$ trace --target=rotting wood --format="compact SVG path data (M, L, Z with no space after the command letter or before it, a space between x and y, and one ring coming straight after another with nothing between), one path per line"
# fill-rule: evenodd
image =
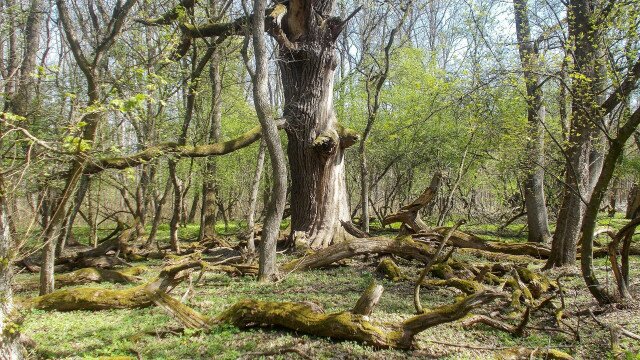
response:
M393 282L397 282L402 280L406 278L402 271L394 261L388 257L383 258L378 264L376 268L376 272L382 275L388 279Z
M437 192L441 182L442 177L441 173L436 172L433 177L428 187L424 190L422 194L411 203L402 207L398 212L387 216L383 219L382 224L384 226L394 223L399 222L411 228L415 232L428 230L428 226L421 220L419 214L420 210L428 205L436 198Z
M391 254L408 259L414 259L425 262L432 257L433 251L431 247L425 244L415 241L409 237L399 237L394 239L383 237L373 237L375 238L357 239L352 239L335 244L311 254L303 256L281 266L281 270L287 272L297 270L305 270L324 267L340 260L360 255L371 254Z
M70 311L79 310L98 310L143 308L151 305L153 301L149 294L157 290L166 291L175 286L186 278L183 272L196 268L205 268L206 264L200 261L193 261L189 260L167 266L161 271L157 279L148 283L125 289L110 289L90 287L83 287L59 290L23 302L23 306L44 310Z
M379 285L372 281L371 283L359 298L351 312L354 314L360 314L358 315L368 316L372 313L374 308L378 303L383 292L383 286Z

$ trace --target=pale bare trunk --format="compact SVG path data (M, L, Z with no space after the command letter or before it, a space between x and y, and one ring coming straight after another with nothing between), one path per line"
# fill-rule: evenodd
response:
M249 235L247 243L248 251L254 254L255 250L255 219L260 181L264 166L266 147L265 141L261 141L258 154L257 162L252 184L252 189L250 197L250 203L248 216L247 220Z
M277 126L271 113L268 92L268 58L265 35L265 21L263 16L254 16L252 33L256 67L255 72L252 76L254 84L253 88L254 102L262 130L264 140L269 152L273 173L274 182L271 199L267 207L267 211L261 236L259 256L259 270L258 277L260 281L271 281L277 273L276 260L276 246L281 221L286 201L287 173L285 158L278 132ZM265 14L266 0L254 0L254 14Z
M542 103L542 84L539 79L538 70L540 61L537 47L532 42L528 16L527 0L514 0L514 10L520 58L523 70L523 75L526 85L528 109L527 107L529 133L527 147L526 178L524 188L525 205L527 213L528 241L542 243L547 241L550 236L546 203L544 189L544 131L543 126L545 119L545 108Z

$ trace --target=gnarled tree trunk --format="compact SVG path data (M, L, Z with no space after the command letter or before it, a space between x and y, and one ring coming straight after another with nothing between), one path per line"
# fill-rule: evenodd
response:
M287 16L283 20L283 29L279 37L280 48L278 64L281 70L284 93L284 116L287 120L285 128L288 138L288 153L291 178L291 219L292 233L304 232L309 245L314 248L321 248L343 239L347 236L339 220L349 221L350 217L348 206L345 175L344 150L348 144L343 141L334 110L333 99L334 73L337 64L335 41L344 23L326 15L331 13L334 2L325 0L314 1L312 7L309 0L294 0L289 3Z

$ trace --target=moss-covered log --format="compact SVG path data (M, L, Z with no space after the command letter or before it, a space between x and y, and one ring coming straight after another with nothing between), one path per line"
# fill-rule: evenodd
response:
M513 255L527 255L536 258L545 259L549 257L550 253L550 249L541 245L532 243L510 244L493 241L489 241L474 235L455 230L448 242L449 245L461 248L468 248L487 251L497 253L501 253ZM440 227L427 232L423 232L413 235L416 238L425 238L431 240L438 240L446 235L449 228L445 227Z
M307 255L283 265L281 269L286 272L296 270L304 270L325 267L337 261L360 255L371 254L391 254L408 259L416 259L425 262L434 254L432 248L425 244L415 241L410 237L399 237L394 239L383 237L375 237L364 239L353 239L335 244L311 254Z
M444 280L439 279L433 280L426 280L422 282L422 285L429 287L450 287L458 289L466 294L470 295L483 290L484 286L476 281L457 278L451 278Z
M138 280L136 276L146 271L145 267L132 267L119 270L111 270L96 268L84 268L69 273L56 275L55 277L57 286L69 286L95 282L94 283L106 282L126 284L134 283Z
M214 318L210 318L188 307L159 290L147 289L154 302L187 327L205 330L215 324L230 324L242 328L275 326L311 335L327 337L332 339L356 341L379 348L393 348L406 349L413 348L415 336L426 329L463 318L472 310L503 296L503 294L487 290L462 298L453 304L437 307L399 323L389 324L370 320L368 315L382 289L372 284L361 298L369 305L363 307L356 305L354 310L326 314L317 304L305 302L274 302L255 300L241 300L230 307Z
M183 272L195 268L207 267L201 261L185 261L165 267L160 273L157 279L151 282L126 289L110 289L91 287L85 287L57 290L52 293L40 296L27 301L23 305L29 307L45 310L69 311L80 310L96 310L141 308L149 306L154 302L150 294L159 291L164 291L170 287L173 287L186 278Z
M407 278L402 272L402 271L394 261L390 258L383 258L379 263L376 268L376 272L380 274L391 281L397 282Z
M261 135L261 128L258 126L235 138L224 142L193 146L189 145L180 145L176 143L165 143L150 147L144 150L132 155L121 157L105 158L94 161L85 167L84 174L94 174L106 169L124 169L141 165L159 157L165 156L170 154L176 158L187 158L204 157L227 154L250 145L260 139Z
M259 326L276 326L293 330L297 332L336 339L356 341L379 348L393 348L408 349L414 347L414 336L427 329L445 323L457 320L465 316L472 310L501 296L502 295L488 290L465 297L453 304L441 306L410 318L403 322L395 324L385 324L370 320L366 317L348 312L340 312L327 314L315 311L313 307L303 303L285 302L270 302L255 300L241 300L226 310L216 318L215 322L228 323L243 328Z
M152 304L152 300L147 294L145 290L146 285L141 285L127 289L115 290L111 289L87 287L57 290L52 293L37 297L28 302L28 306L36 309L64 311L87 310L128 309L148 307Z

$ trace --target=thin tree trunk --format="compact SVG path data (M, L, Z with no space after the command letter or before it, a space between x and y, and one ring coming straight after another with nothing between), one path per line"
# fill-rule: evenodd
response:
M86 58L75 34L66 2L62 0L58 0L56 3L62 28L73 53L74 58L84 74L87 81L87 106L91 107L101 103L101 87L98 62L110 48L115 38L120 32L128 13L134 5L136 0L128 0L120 7L120 11L114 12L113 27L103 43L104 46L97 48L91 62ZM40 274L40 295L47 294L54 290L54 266L56 242L64 224L64 220L69 200L72 196L81 177L88 160L83 149L78 149L78 154L75 158L67 175L62 193L56 199L51 217L43 235L44 242L43 257ZM83 128L80 144L94 141L99 123L102 116L101 112L88 112L83 119L86 124Z
M177 253L180 253L180 248L178 232L178 228L181 212L182 188L182 184L176 173L176 162L172 160L168 160L169 168L169 175L173 188L173 203L172 214L170 222L170 245L172 250Z
M545 118L545 109L542 103L542 85L537 74L540 60L537 47L532 42L529 23L527 0L514 0L514 9L519 51L527 91L529 139L527 146L526 180L524 186L525 207L527 212L528 242L544 243L549 239L550 235L544 189L544 132L543 125Z
M247 220L249 235L247 243L248 251L255 254L255 219L258 196L260 185L260 181L264 166L266 147L264 140L262 140L260 144L257 160L256 168L254 174L252 185L252 189L250 197L250 202L248 216Z
M8 210L6 202L4 181L0 173L0 257L5 265L0 266L0 334L2 334L2 341L0 341L0 358L10 360L18 360L23 358L21 347L19 340L18 324L13 324L12 321L15 315L12 288L11 284L13 277L13 255L18 253L13 242L9 225L9 221Z
M156 239L157 232L160 222L162 218L162 210L165 204L172 187L172 181L170 177L166 181L164 190L162 196L156 197L154 209L154 215L151 228L147 240L145 247L149 247Z
M89 187L89 183L90 179L86 174L81 178L79 186L75 194L74 199L68 214L66 217L66 222L64 226L63 231L60 236L58 240L57 248L56 250L57 254L62 254L67 243L72 237L73 225Z
M216 232L215 228L216 220L216 196L217 192L216 171L217 170L215 157L209 157L206 161L203 177L202 201L200 239L213 238ZM210 142L219 142L221 134L222 99L221 95L222 81L220 73L220 55L217 51L212 57L209 70L212 96L211 101L211 111L208 137Z
M627 207L626 216L627 219L632 219L636 217L640 214L640 183L636 182L632 186L628 195Z
M274 181L271 199L267 208L267 212L262 231L259 254L259 270L258 275L259 281L271 281L277 273L276 260L276 246L282 217L286 201L287 177L285 158L276 124L272 115L268 94L268 58L265 34L265 20L263 16L254 16L252 34L255 59L255 71L252 75L254 103L262 129L264 138L270 157ZM266 9L266 0L254 0L254 14L264 14Z
M197 191L196 190L194 196L190 210L188 213L187 220L186 218L187 223L194 223L198 208L198 204L202 201L200 201L200 195L201 193Z

